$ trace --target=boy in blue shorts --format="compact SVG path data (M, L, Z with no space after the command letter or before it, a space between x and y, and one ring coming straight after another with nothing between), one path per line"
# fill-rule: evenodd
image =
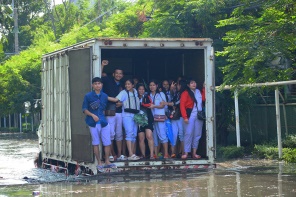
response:
M92 142L94 153L98 163L97 167L98 171L103 171L103 168L114 168L117 166L109 161L110 149L111 141L110 137L111 135L110 131L110 127L104 115L104 111L106 107L108 101L108 97L105 93L101 91L103 86L101 78L96 77L92 79L92 85L93 91L86 94L83 101L82 110L86 116L85 121L89 127L92 138ZM100 138L104 147L105 155L105 165L102 165L99 149Z

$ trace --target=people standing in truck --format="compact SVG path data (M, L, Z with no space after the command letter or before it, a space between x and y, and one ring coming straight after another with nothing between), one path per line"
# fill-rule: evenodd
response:
M133 76L134 86L137 90L137 86L139 82L140 84L140 77L136 76L134 76L134 78Z
M108 95L101 91L103 86L102 79L98 77L92 78L92 85L93 91L86 94L82 106L82 111L86 116L85 120L87 125L89 126L90 132L92 139L93 150L98 163L97 167L98 171L103 171L103 168L113 168L117 165L110 163L109 159L111 142L110 133L110 127L104 115L104 111L106 107L108 100ZM105 157L105 166L103 166L101 161L99 148L100 140L101 140L104 147Z
M171 90L170 89L170 85L168 80L163 80L162 83L162 90L166 96L168 102L170 102L172 98Z
M127 158L124 153L122 143L123 139L122 118L122 103L119 102L115 104L115 103L109 101L106 108L105 113L107 120L110 125L111 131L111 138L112 142L115 138L117 149L117 156L115 155L114 151L113 146L111 146L111 150L112 154L110 156L110 161L114 161L116 156L118 161L119 160L126 160ZM120 91L124 89L122 80L123 76L123 70L119 68L116 68L111 76L102 77L102 78L104 85L103 91L110 97L116 97L119 93ZM102 73L104 72L104 68L109 64L108 60L103 60L101 64L102 66Z
M125 89L120 92L116 97L117 98L108 97L109 102L110 101L117 102L121 102L123 103L122 108L122 120L126 135L126 142L129 155L127 159L130 160L139 160L140 158L135 153L135 146L137 134L137 125L134 120L134 114L139 113L140 108L140 104L138 96L136 89L134 89L134 83L132 79L128 79L125 83Z
M154 117L154 130L153 135L154 145L154 149L156 157L157 157L158 153L159 140L162 145L163 150L164 158L169 158L168 149L168 138L166 133L165 118L165 106L166 98L164 93L158 91L158 86L156 81L155 80L151 80L149 84L149 90L150 88L149 95L152 99L152 103L149 108L152 110L152 113Z
M139 126L138 129L138 133L139 145L140 151L144 159L146 156L146 152L145 147L146 149L145 142L145 136L147 138L150 154L150 159L154 159L154 149L153 132L154 128L153 127L153 117L151 109L149 107L151 106L152 102L152 101L151 97L147 94L145 94L145 88L144 84L139 83L137 87L138 95L140 103L140 109L146 114L148 121L148 125L144 126L145 127Z
M172 100L171 102L167 102L167 105L172 107L173 110L170 113L170 118L171 120L173 133L175 145L177 142L177 138L179 135L179 139L181 144L181 154L183 154L184 146L184 121L181 115L180 106L180 100L182 92L186 89L186 81L182 80L181 80L176 83L172 82L171 87L172 88L177 90L173 96ZM176 153L177 153L176 146L171 146L171 158L175 158L177 156Z
M202 133L203 121L198 119L197 116L198 111L202 111L202 97L201 93L197 88L196 81L190 78L187 82L187 87L185 91L181 94L180 105L181 114L184 120L185 133L184 134L184 154L182 155L182 159L186 159L188 157L188 153L191 152L192 156L192 158L197 159L201 158L200 156L196 154L200 138L201 138Z

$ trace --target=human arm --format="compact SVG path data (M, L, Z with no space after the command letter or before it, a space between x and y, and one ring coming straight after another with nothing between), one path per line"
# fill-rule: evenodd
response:
M165 105L170 106L174 106L174 102L164 102Z
M82 112L85 114L92 117L95 122L98 122L99 121L99 117L89 111L89 110L86 109Z
M152 103L148 108L152 109L156 108L158 109L162 109L166 106L162 103L159 104L161 105L155 105Z
M188 123L188 119L186 111L186 104L188 96L189 96L187 91L185 91L181 94L180 103L180 108L181 114L183 118L185 123Z
M173 81L170 86L170 94L173 95L174 95L177 90L176 84L177 83Z
M204 85L201 92L202 98L203 103L206 99L205 94L206 92L205 91L205 87Z
M165 106L166 100L164 100L162 99L166 97L165 96L164 93L160 92L159 95L155 95L158 96L163 100L157 105L153 103L152 102L149 108L152 109L156 108L157 109L163 109Z
M197 98L196 97L197 103L197 105L198 111L202 111L202 100L203 102L202 97L202 92L201 94L200 90L197 89L196 91L197 93L196 92Z
M118 103L120 100L118 98L110 97L108 95L108 101L115 102L113 103Z
M107 66L109 62L107 61L109 60L102 60L101 65L102 69L101 70L101 74L105 71L104 70L105 66ZM103 75L101 75L101 76L102 76Z

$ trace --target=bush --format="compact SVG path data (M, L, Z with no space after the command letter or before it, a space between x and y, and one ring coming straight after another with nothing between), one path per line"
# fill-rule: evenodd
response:
M15 127L9 127L11 128L7 127L3 128L5 127L1 127L0 130L2 132L18 132L19 130L19 128Z
M253 154L259 158L276 159L278 159L278 148L274 147L271 147L267 145L255 145L254 147Z
M284 148L283 151L283 160L290 163L296 163L296 149L286 148Z
M222 157L224 159L230 159L239 158L244 156L244 151L245 151L244 147L228 146L226 147L219 147L217 151L217 153L218 157Z
M278 154L278 148L265 145L255 145L254 149L253 154L260 158L271 159L279 159ZM282 151L283 154L282 159L286 162L292 163L296 163L296 149L294 148L283 148Z
M284 139L282 144L284 148L296 148L296 135L289 135L290 136L287 136L285 140Z

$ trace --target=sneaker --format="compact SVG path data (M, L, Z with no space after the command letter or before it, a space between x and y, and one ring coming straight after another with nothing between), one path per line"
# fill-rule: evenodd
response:
M127 159L127 157L123 155L121 155L121 156L117 158L117 160L122 161L128 160Z
M109 161L112 162L114 161L114 157L113 156L109 156Z

